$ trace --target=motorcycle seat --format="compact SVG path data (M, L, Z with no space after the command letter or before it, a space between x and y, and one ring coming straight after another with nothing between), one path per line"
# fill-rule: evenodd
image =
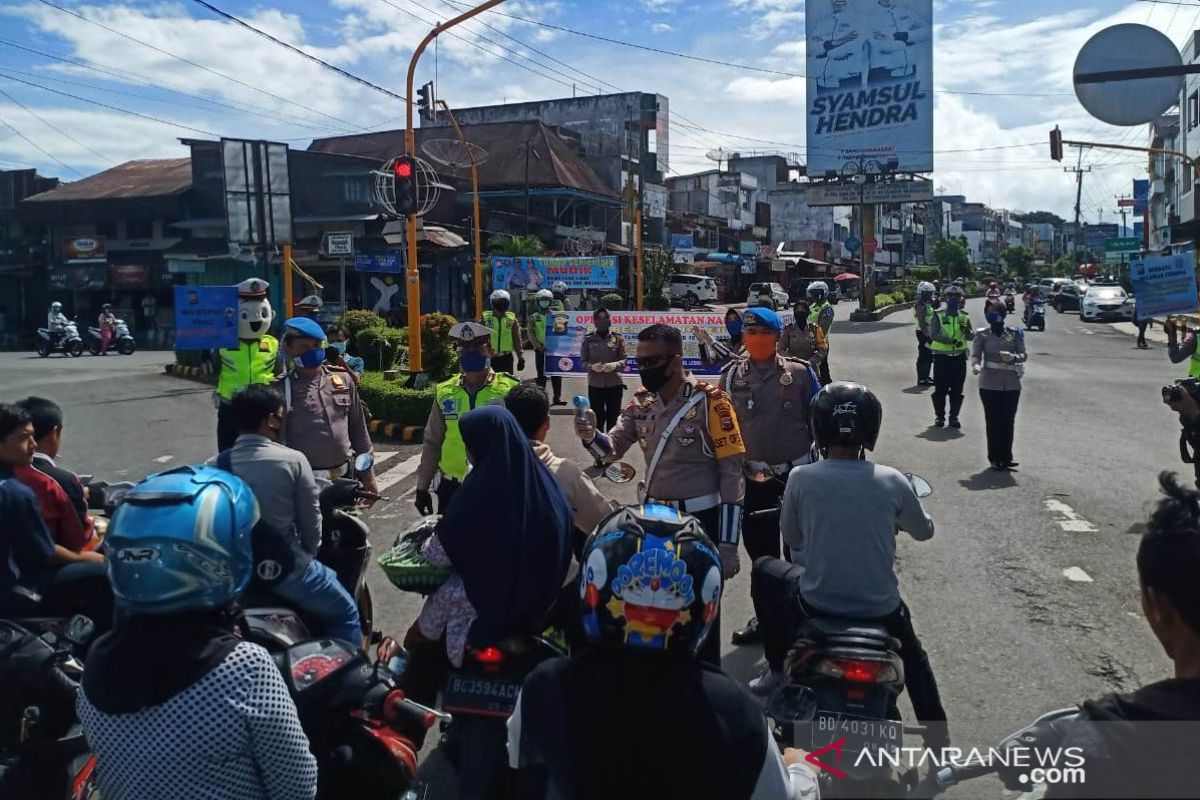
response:
M885 626L881 623L872 621L830 617L815 617L806 621L805 626L806 631L821 639L830 640L861 641L865 643L880 645L894 650L900 647L899 641L889 635Z

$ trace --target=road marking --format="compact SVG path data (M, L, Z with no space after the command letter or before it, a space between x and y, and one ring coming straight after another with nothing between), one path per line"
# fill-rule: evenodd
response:
M1078 567L1073 566L1063 570L1062 573L1069 581L1083 583L1091 583L1095 581L1082 569Z
M417 469L422 455L418 453L393 467L381 475L377 477L378 492L382 494L385 490L412 474Z
M158 463L166 463L174 459L174 455L165 455L154 459Z
M1043 502L1046 509L1052 516L1054 521L1062 530L1070 532L1096 532L1097 530L1094 525L1074 511L1070 506L1054 498L1048 498Z
M1085 335L1095 335L1096 331L1088 329L1080 329L1080 331L1079 332Z
M377 452L375 454L375 458L374 465L377 466L399 455L400 451L396 450L391 451Z

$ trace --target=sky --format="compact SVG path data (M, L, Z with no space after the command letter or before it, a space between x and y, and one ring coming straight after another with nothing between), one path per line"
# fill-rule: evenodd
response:
M403 102L320 66L222 17L198 0L0 0L0 168L37 167L42 174L74 180L131 159L186 156L180 137L215 138L221 136L267 138L302 148L315 136L403 127ZM704 155L715 147L740 152L804 153L805 79L777 73L804 73L805 0L508 0L497 9L444 35L419 61L417 83L437 78L438 96L454 107L639 89L668 96L671 115L671 176L715 166ZM1150 24L1182 45L1200 22L1200 4L1117 0L934 0L935 104L935 188L1000 208L1073 215L1075 178L1048 157L1048 130L1058 123L1067 138L1145 145L1146 127L1116 128L1093 120L1078 103L1071 88L1071 67L1080 48L1093 33L1120 21ZM457 0L210 0L209 4L371 83L402 95L405 70L413 49L434 22L451 17ZM1131 180L1145 173L1144 156L1092 149L1084 154L1083 218L1089 222L1117 220L1115 196L1131 192ZM709 63L580 36L560 28L747 67Z

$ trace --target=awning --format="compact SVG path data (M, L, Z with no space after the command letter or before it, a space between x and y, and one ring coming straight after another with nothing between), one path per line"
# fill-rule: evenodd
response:
M710 252L706 254L705 261L715 262L739 266L744 263L744 257L735 254L716 252Z

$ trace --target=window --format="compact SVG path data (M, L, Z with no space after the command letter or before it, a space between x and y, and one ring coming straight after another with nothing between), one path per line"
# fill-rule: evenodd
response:
M1200 92L1194 92L1188 97L1187 110L1187 118L1188 130L1195 129L1200 122Z
M153 222L149 220L130 220L126 222L126 239L153 239Z
M344 180L344 201L348 203L366 203L370 202L370 191L366 180L360 177L357 176L353 177L346 177Z

